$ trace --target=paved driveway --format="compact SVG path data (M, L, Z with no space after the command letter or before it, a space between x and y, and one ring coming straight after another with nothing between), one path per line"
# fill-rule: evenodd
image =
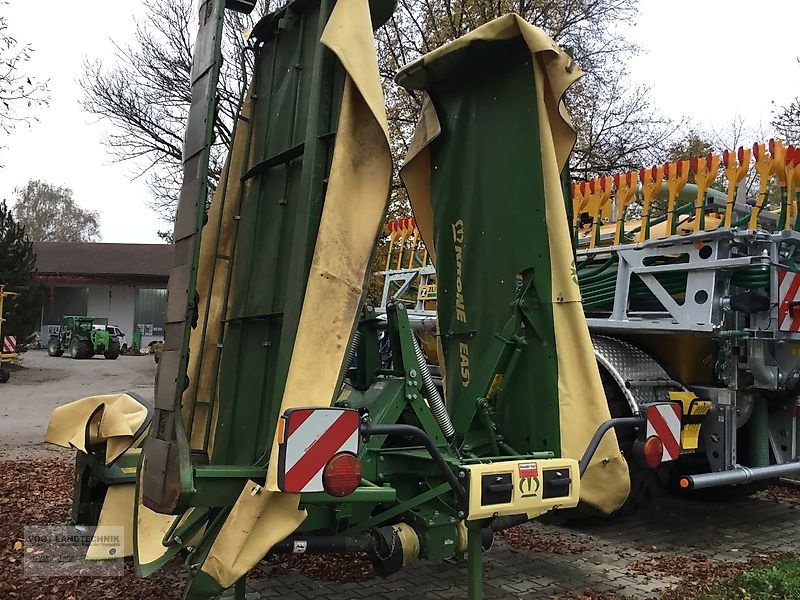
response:
M64 357L49 357L44 350L33 350L21 355L23 369L12 371L10 382L0 385L0 458L14 458L23 455L48 453L49 447L42 442L50 415L55 407L87 396L134 389L151 400L156 366L151 356L121 356L115 360L107 360L100 356L84 360L75 360Z
M593 590L586 598L659 598L662 593L679 584L683 590L692 589L693 582L701 581L731 564L765 557L772 552L800 552L800 511L797 504L768 491L755 498L720 504L683 500L668 496L656 499L653 505L635 515L593 527L577 529L564 525L536 523L519 528L508 536L508 540L500 539L486 555L484 588L485 598L539 600L558 598L580 598L585 591ZM262 592L264 598L279 598L283 600L321 599L462 599L467 597L465 565L420 562L386 579L375 578L360 582L343 584L320 581L302 574L302 563L298 563L297 572L251 579L249 588ZM684 593L679 591L674 597L682 598Z

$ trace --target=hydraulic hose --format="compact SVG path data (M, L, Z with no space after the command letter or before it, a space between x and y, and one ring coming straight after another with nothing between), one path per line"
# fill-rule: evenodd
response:
M422 381L422 391L427 400L432 413L444 436L449 442L455 435L455 430L444 402L434 382L428 366L426 358L415 336L414 337L414 348Z

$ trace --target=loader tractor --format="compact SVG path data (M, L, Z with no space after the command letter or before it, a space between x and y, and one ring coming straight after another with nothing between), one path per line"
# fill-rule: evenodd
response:
M64 316L58 334L50 336L47 347L49 356L60 357L66 352L72 359L87 359L101 353L106 359L113 360L117 359L120 353L119 339L111 335L108 331L94 328L94 318L85 316Z
M83 398L55 409L46 440L80 451L74 513L85 526L122 525L129 541L116 555L134 555L137 574L146 577L180 553L188 553L186 599L211 599L227 588L243 599L246 574L268 554L366 552L379 575L389 575L416 560L466 560L470 600L482 598L482 557L496 533L547 513L583 504L608 514L624 504L629 490L628 466L611 431L625 429L636 442L632 460L657 465L665 449L656 431L646 436L646 412L672 406L668 401L651 403L645 411L611 418L583 310L575 270L566 166L575 137L562 98L581 70L544 32L515 15L506 15L414 61L398 72L397 83L422 98L420 121L401 171L431 263L436 265L436 343L419 345L409 305L398 298L379 310L364 301L378 234L383 229L394 166L374 34L393 14L393 0L296 0L255 23L247 44L255 66L234 127L231 150L209 206L208 172L226 11L251 11L254 1L201 0L184 156L184 179L174 227L175 259L169 279L164 342L158 365L152 406L129 394ZM90 547L88 559L104 554ZM437 353L437 368L425 354Z

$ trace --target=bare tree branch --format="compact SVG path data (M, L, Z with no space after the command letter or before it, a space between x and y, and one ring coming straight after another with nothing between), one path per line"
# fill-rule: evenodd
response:
M6 16L1 13L8 2L0 2L0 132L6 136L11 134L18 125L25 124L29 125L38 120L34 115L36 109L46 105L49 100L48 82L37 79L33 74L27 71L27 63L31 60L34 50L30 44L23 44L11 35Z

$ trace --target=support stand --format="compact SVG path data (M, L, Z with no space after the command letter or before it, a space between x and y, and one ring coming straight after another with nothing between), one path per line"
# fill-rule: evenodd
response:
M483 553L482 538L480 522L475 522L468 525L467 551L468 585L468 600L482 600L483 596L482 589L482 557Z

